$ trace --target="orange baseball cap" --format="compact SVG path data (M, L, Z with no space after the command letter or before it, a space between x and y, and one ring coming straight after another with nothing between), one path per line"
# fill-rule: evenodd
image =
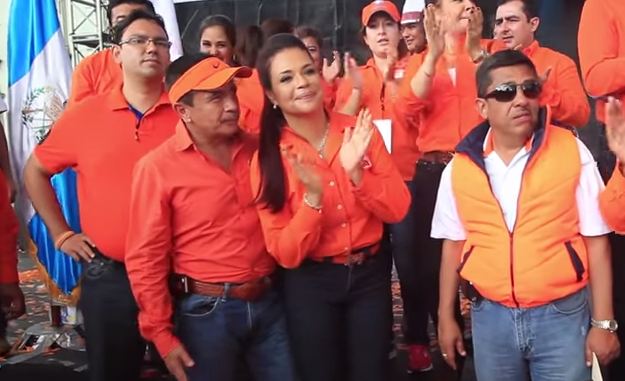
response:
M401 18L400 13L394 3L390 1L384 0L375 0L363 8L362 13L362 22L363 26L367 25L373 15L378 12L383 12L388 14L394 21L399 22Z
M208 91L218 89L225 85L235 77L245 78L251 76L252 70L245 66L235 67L231 67L216 57L209 57L197 63L189 69L174 82L169 91L169 98L172 103L178 102L184 95L193 90L203 90Z

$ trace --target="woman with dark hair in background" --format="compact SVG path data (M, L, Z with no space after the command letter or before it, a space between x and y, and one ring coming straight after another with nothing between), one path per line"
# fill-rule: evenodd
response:
M303 381L377 381L389 379L388 343L391 339L390 255L379 250L384 222L397 222L405 216L410 200L410 196L378 133L372 125L370 113L365 110L356 118L324 110L320 75L303 43L293 35L279 34L269 39L260 53L257 66L267 98L262 118L259 150L252 162L251 176L252 188L258 195L258 209L268 251L285 270L284 275L284 295L288 327L297 368Z
M239 62L235 59L235 46L237 46L236 29L233 23L229 17L222 15L212 15L203 20L199 27L200 43L199 51L219 58L231 66L238 66ZM239 124L246 132L257 134L259 129L260 115L262 108L263 91L259 81L257 72L254 70L251 77L245 78L236 78L235 81L237 88L237 96L239 103L240 114L239 119Z
M274 18L270 18L263 21L260 26L263 34L263 40L265 41L275 34L279 34L284 33L292 34L294 31L294 26L289 20L283 19Z
M330 110L334 108L335 100L335 96L339 78L338 78L341 68L340 55L337 50L333 50L333 58L331 64L322 54L323 44L323 40L320 33L314 28L306 26L300 26L295 29L294 34L303 42L311 56L316 67L321 75L321 82L324 94L324 103L326 108Z
M263 38L262 31L258 25L251 25L246 27L239 27L237 30L237 44L235 48L235 53L237 60L240 64L251 68L255 68L258 53L263 43Z

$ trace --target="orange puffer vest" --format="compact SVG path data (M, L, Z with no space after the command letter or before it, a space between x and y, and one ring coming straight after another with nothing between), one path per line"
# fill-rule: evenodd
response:
M504 219L502 210L492 191L485 167L483 150L484 142L490 127L487 122L478 126L458 145L452 168L452 185L459 215L467 234L467 238L459 270L461 277L471 282L478 291L486 298L510 307L533 307L543 305L573 293L585 286L588 280L588 261L586 248L579 231L579 221L576 197L581 168L579 152L576 140L570 131L552 125L543 109L541 113L541 124L535 132L529 158L524 170L518 202L516 219L513 231L509 232Z

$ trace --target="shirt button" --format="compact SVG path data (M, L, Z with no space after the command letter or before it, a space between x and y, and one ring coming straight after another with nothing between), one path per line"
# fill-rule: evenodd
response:
M345 252L346 251L349 251L349 247L345 246L347 247L344 247Z
M335 182L333 180L329 182L329 186L334 187L335 186Z
M343 205L342 204L338 204L337 207L338 210L342 210L343 209Z
M346 228L347 226L347 225L344 221L341 225L342 228Z

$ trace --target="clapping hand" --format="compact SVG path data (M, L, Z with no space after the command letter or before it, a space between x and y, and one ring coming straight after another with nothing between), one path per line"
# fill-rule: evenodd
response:
M370 143L373 136L374 130L371 113L368 109L362 109L358 115L355 128L346 128L344 131L343 141L339 154L340 161L343 168L354 184L358 185L362 178L362 170L361 163L368 149Z

